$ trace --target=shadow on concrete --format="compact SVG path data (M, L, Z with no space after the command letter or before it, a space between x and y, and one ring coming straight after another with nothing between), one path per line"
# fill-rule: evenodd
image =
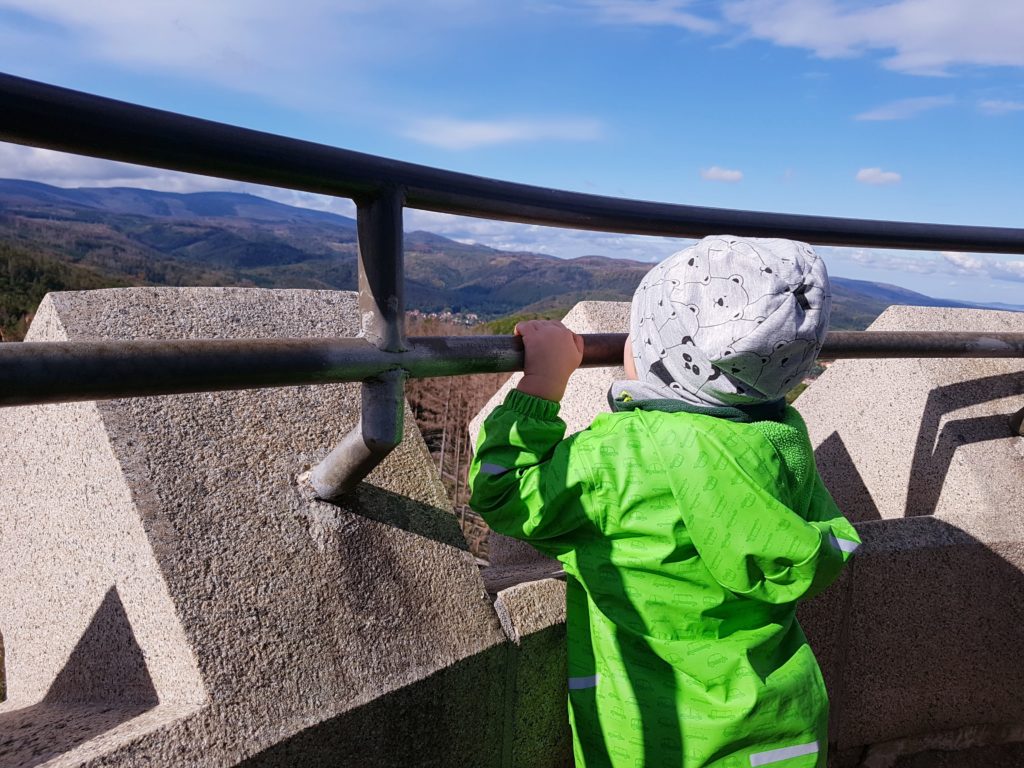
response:
M864 542L852 561L850 590L834 605L848 616L853 632L835 637L836 647L825 648L826 679L836 684L831 690L834 719L830 737L845 758L836 764L904 766L903 762L881 760L882 755L907 755L935 749L951 752L950 760L935 765L996 768L1018 768L1022 763L973 761L956 751L984 744L998 744L1009 739L999 731L1005 724L1024 722L1024 701L1018 693L1024 686L1024 662L1017 650L1024 618L1024 582L1017 543L988 544L937 517L925 516L868 522L857 527ZM934 764L914 761L905 765L921 766Z
M136 704L157 705L158 696L148 671L142 651L136 640L116 587L112 587L106 594L88 627L43 699L43 703L84 703L101 701L122 704Z
M503 680L508 649L502 644L454 664L414 683L378 697L368 703L307 728L239 763L239 768L302 768L341 767L408 768L412 766L432 766L457 768L503 765L503 727L504 705L501 686L493 683ZM471 742L466 742L465 733L475 734Z
M468 546L455 515L450 512L386 490L362 481L349 495L332 502L322 502L353 513L434 541L468 551Z
M851 522L862 522L881 519L881 515L848 450L838 432L834 432L815 449L815 459L822 479L839 508Z
M906 517L932 515L936 510L945 479L957 448L962 445L1007 438L1013 435L1010 425L1011 413L952 420L939 427L942 417L951 411L1002 398L1024 395L1024 375L1004 374L996 376L984 377L936 388L929 393L914 450L904 513Z
M0 765L30 768L52 759L145 712L158 704L158 696L116 588L112 587L107 593L69 658L40 703L0 715Z

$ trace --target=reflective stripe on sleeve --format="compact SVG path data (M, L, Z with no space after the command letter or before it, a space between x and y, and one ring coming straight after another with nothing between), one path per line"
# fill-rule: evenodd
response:
M832 546L845 553L851 553L857 549L860 545L859 542L851 540L838 538L834 534L830 532L829 539Z
M480 466L480 473L485 475L498 476L502 475L510 471L510 468L491 463L482 463Z
M599 677L596 673L595 675L583 677L572 677L568 678L568 686L570 690L575 690L586 689L596 687Z
M805 744L775 749L767 751L751 754L749 759L751 766L763 766L801 756L818 753L819 749L818 742L814 741Z

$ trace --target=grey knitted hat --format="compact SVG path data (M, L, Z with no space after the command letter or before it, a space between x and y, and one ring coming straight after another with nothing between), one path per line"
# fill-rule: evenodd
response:
M639 382L620 382L612 390L627 388L633 398L673 398L701 406L753 404L780 399L809 372L825 337L831 308L831 295L825 264L806 243L780 239L759 239L722 235L707 238L661 262L646 275L633 297L630 321L631 343Z

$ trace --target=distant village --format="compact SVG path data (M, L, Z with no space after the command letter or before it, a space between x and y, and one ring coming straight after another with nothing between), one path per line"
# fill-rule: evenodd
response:
M449 310L445 310L438 312L424 312L414 309L406 312L408 317L420 320L435 320L447 323L469 326L477 325L480 321L478 314L470 312L453 312Z

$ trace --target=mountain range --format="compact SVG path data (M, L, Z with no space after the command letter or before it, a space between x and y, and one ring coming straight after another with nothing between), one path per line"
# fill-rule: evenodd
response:
M248 194L217 192L181 194L130 188L60 188L36 182L0 179L0 326L9 328L32 309L46 290L129 285L204 285L339 289L356 289L356 222L350 217L278 203ZM409 309L474 313L483 318L566 309L582 299L627 300L651 264L596 255L566 260L539 253L506 251L458 242L433 233L414 231L405 233L406 302ZM891 285L833 277L833 327L863 328L891 303L956 307L985 306L934 298ZM1024 310L1024 306L1001 305L997 308ZM6 255L6 278L2 265Z

